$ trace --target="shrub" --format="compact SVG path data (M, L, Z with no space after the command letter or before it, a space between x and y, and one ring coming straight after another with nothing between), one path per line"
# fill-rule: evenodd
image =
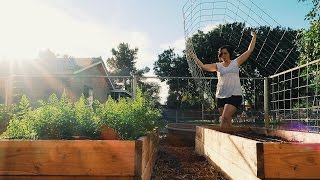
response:
M6 131L1 135L6 138L23 139L63 139L70 138L73 133L73 129L76 124L73 107L71 103L68 102L64 95L59 100L55 94L52 94L49 98L47 102L43 101L40 101L40 107L35 109L24 112L24 114L18 113L10 121Z
M89 137L93 139L97 139L99 137L99 133L97 128L98 126L97 122L95 120L95 113L93 108L91 107L93 106L89 106L87 101L85 97L82 95L79 100L80 101L75 102L74 106L75 116L76 122L74 130L74 135L84 136Z
M63 95L59 100L54 93L50 96L47 102L41 100L38 108L32 109L29 105L29 100L24 96L15 110L16 114L13 115L9 122L7 129L1 136L2 138L23 139L68 139L75 135L78 136L85 136L92 139L97 139L100 137L99 130L104 126L105 126L115 129L119 134L122 139L136 139L148 133L161 125L160 123L161 115L159 109L155 108L153 103L143 98L140 90L139 89L135 100L128 98L122 98L117 101L111 98L102 104L95 100L95 110L87 103L85 98L83 95L77 102L72 103Z
M122 139L136 139L161 126L161 117L160 110L156 108L152 102L147 100L142 97L142 92L138 88L136 98L133 100L129 98L121 98L117 101L109 97L107 101L99 106L96 111L97 120L100 126L107 125L117 131Z
M8 125L9 121L12 117L12 106L8 106L10 107L3 105L5 104L0 104L0 132L3 132L6 128Z

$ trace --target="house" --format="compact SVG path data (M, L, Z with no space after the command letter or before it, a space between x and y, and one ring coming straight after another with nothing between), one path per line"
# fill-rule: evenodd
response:
M8 105L14 103L19 102L22 95L26 94L31 104L36 104L39 99L47 100L50 95L54 93L59 97L64 93L65 93L67 97L73 101L77 101L82 94L86 97L88 101L92 103L94 98L103 103L109 95L116 97L130 96L130 93L121 89L116 89L113 81L109 78L107 69L101 57L96 58L57 58L48 60L36 59L38 60L1 62L0 71L0 103Z

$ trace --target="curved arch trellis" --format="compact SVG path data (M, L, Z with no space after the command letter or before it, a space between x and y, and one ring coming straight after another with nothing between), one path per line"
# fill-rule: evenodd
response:
M234 52L237 56L247 48L250 40L248 31L255 30L258 34L257 44L255 50L251 57L256 65L260 67L263 71L259 72L260 77L265 77L295 67L298 55L296 49L296 45L292 42L296 39L295 35L289 33L287 29L283 29L280 34L275 35L274 30L281 28L281 25L278 23L261 8L251 0L188 0L183 7L184 28L186 52L192 51L197 54L193 40L194 35L199 34L199 32L208 33L215 29L219 29L221 38L222 38L226 41L233 42ZM214 97L210 83L201 68L195 63L187 53L187 59L190 72L193 77L197 77L195 80L201 95L203 95L211 101ZM285 52L278 52L284 50L279 47L289 43L291 48L285 50ZM240 71L245 74L250 74L241 66ZM233 31L229 32L224 26L228 26ZM264 31L260 30L264 27Z

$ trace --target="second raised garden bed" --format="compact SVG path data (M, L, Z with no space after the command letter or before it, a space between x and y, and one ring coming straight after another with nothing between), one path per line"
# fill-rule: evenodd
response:
M320 179L320 134L292 131L266 129L262 128L248 128L242 127L229 129L225 129L215 126L196 126L195 148L197 153L204 156L210 161L219 166L230 178L239 180L260 179Z

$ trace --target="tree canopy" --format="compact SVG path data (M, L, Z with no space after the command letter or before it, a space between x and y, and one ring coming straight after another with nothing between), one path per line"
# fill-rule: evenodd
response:
M130 49L129 45L126 43L120 43L117 48L119 49L115 49L113 47L111 51L113 57L109 58L108 58L106 62L108 67L113 75L125 76L129 76L135 74L137 70L135 66L137 57L138 48Z
M305 17L305 20L309 20L310 24L310 29L304 29L300 32L299 37L297 44L301 53L299 59L299 64L305 64L316 60L320 60L320 4L320 0L298 0L301 2L312 1L313 7ZM306 68L301 73L304 81L311 85L309 92L310 97L316 98L319 102L319 91L318 93L320 87L319 83L320 81L320 77L316 74L319 74L319 70L318 63L314 63ZM308 101L311 102L316 103L315 99Z
M312 24L315 20L316 21L320 20L320 10L319 12L320 6L320 1L318 0L299 0L299 2L301 2L312 1L313 7L308 13L307 15L306 13L305 19L310 21Z
M40 50L38 54L39 58L39 59L46 60L53 60L57 58L57 55L54 53L49 49L44 49L46 50Z
M300 60L300 64L304 64L311 61L320 59L320 7L320 1L318 0L298 0L302 2L311 1L312 1L313 5L313 7L305 17L305 19L310 21L310 28L306 30L303 30L300 34L298 44L300 52L301 50Z
M143 69L137 69L136 66L136 62L137 58L138 48L130 49L130 47L128 43L120 43L116 49L113 48L111 51L112 53L112 57L107 59L106 63L108 68L110 71L110 75L117 76L128 76L137 75L137 77L141 77L142 76L150 70L147 66ZM160 90L160 86L157 84L153 82L148 82L141 80L143 79L138 79L138 85L141 89L144 95L148 99L152 100L155 102L159 102L160 100L159 94ZM127 84L127 82L123 80L126 87L127 90L131 84ZM119 79L115 79L115 81L119 81Z

